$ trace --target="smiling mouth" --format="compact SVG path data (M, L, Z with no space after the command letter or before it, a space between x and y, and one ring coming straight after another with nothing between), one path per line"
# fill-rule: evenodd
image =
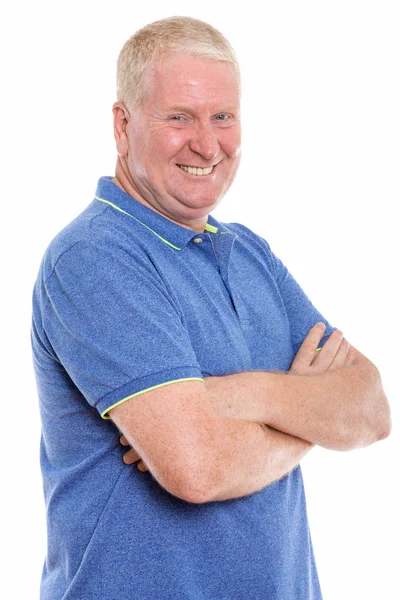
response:
M190 174L198 176L203 176L208 175L213 171L214 167L214 166L209 167L205 168L195 167L183 165L178 164L177 166L182 170L189 173Z

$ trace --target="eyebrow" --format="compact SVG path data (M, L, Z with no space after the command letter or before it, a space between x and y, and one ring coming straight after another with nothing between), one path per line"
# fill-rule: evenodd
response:
M183 106L179 105L173 105L162 110L162 112L187 112L191 113L194 111L188 107ZM228 112L239 112L239 107L237 106L226 106L215 112L217 113L216 114Z

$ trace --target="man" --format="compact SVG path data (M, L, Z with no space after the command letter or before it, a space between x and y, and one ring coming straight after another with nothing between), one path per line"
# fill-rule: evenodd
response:
M115 178L101 178L93 203L54 239L45 255L35 287L32 336L43 429L41 457L48 517L48 552L42 578L42 600L219 599L318 600L321 596L308 527L299 460L316 444L339 451L365 446L390 434L389 408L376 368L323 319L265 241L240 224L220 224L210 214L232 183L240 159L240 79L234 52L220 33L205 23L187 18L168 18L145 27L125 44L118 62L118 99L113 109L118 158ZM131 447L123 459L118 432L123 433L122 443Z

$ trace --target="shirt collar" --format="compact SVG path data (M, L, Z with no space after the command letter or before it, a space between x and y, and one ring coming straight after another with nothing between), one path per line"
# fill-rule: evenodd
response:
M101 177L98 184L95 196L95 200L109 205L117 211L127 215L150 231L165 243L176 250L180 250L184 247L195 237L201 235L199 232L185 228L164 217L160 214L139 202L125 192L117 185L112 181L112 177ZM227 233L231 233L228 228L209 215L204 233L216 234Z

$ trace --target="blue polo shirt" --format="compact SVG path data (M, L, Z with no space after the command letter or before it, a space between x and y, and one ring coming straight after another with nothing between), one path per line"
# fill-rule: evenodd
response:
M175 382L256 370L287 371L305 335L317 321L324 320L278 258L271 251L267 242L240 224L222 224L210 216L202 234L177 225L127 195L106 176L99 181L95 197L89 206L52 241L44 256L34 290L32 340L42 423L41 460L47 513L48 549L42 577L41 600L317 600L321 599L307 519L300 466L279 481L248 497L194 505L169 494L151 476L123 463L117 428L106 416L111 407L135 395L146 402L146 391ZM332 329L328 324L324 342Z

